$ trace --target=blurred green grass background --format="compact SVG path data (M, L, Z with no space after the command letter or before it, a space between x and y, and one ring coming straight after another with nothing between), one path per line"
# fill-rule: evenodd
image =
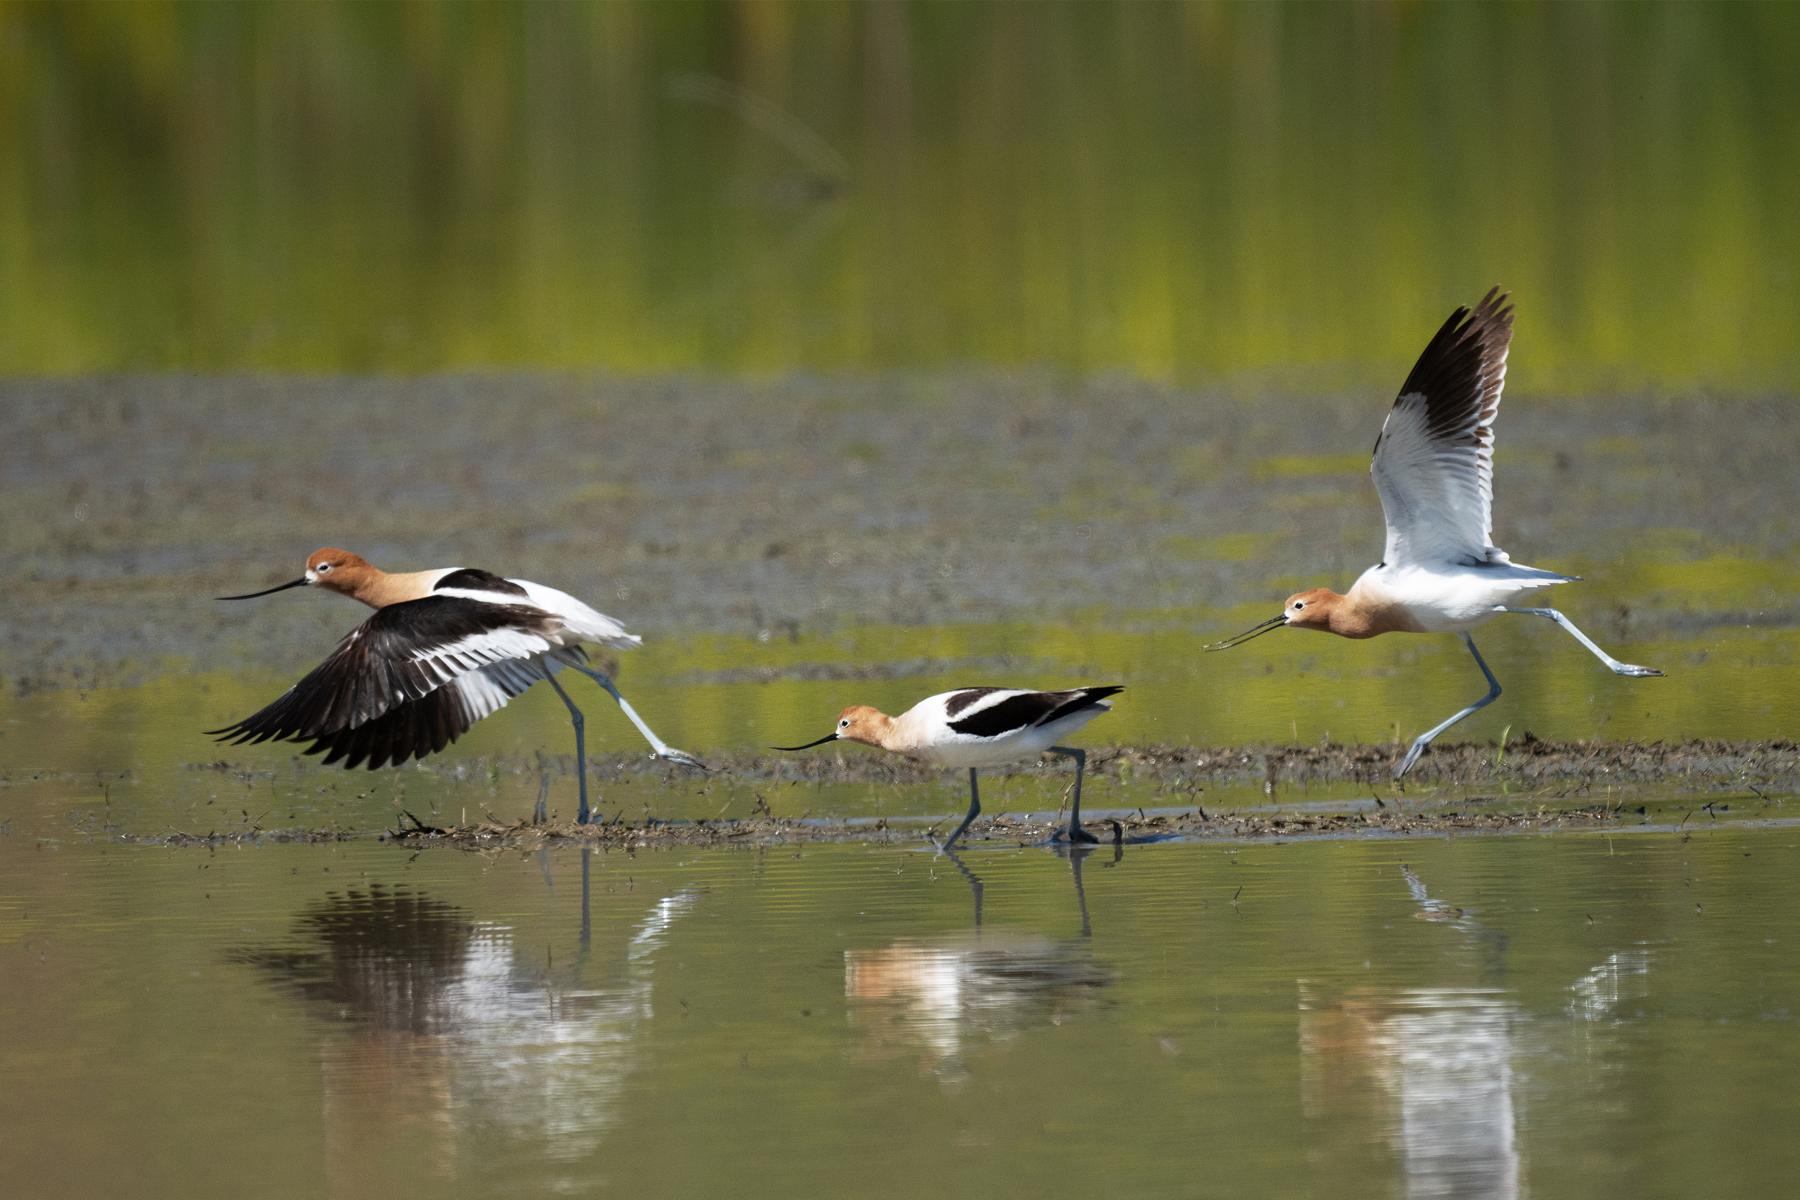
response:
M1513 381L1529 389L1788 388L1799 363L1800 6L1789 4L1033 4L847 3L25 3L0 1L0 374L252 370L403 373L497 367L745 373L1028 365L1184 382L1276 378L1297 391L1392 380L1448 309L1499 281L1521 301Z

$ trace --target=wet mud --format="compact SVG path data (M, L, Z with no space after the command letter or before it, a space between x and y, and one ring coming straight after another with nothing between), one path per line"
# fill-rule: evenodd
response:
M345 604L223 605L213 599L292 578L304 554L330 543L394 569L464 564L540 580L589 599L651 639L701 634L798 640L870 623L906 627L1007 620L1054 624L1079 613L1195 613L1201 632L1237 632L1216 610L1280 601L1297 574L1343 586L1381 553L1381 518L1365 452L1392 396L1380 387L1322 399L1032 374L974 372L740 382L683 377L620 379L518 373L409 379L155 376L0 382L0 684L14 692L130 683L173 671L305 671L360 617ZM1787 397L1509 397L1501 418L1495 538L1518 558L1588 573L1632 547L1673 563L1721 552L1779 562L1791 557L1800 484L1789 450L1800 436L1800 408ZM1796 626L1793 598L1689 595L1661 584L1623 607L1601 587L1572 588L1561 603L1589 632L1615 642L1689 636L1719 625ZM833 662L812 673L852 679L941 672L946 663ZM986 674L1026 668L1008 659L975 657L954 667ZM751 667L684 683L773 678Z
M1103 841L1144 842L1180 838L1275 838L1589 830L1613 822L1647 823L1653 816L1645 800L1653 795L1665 814L1674 810L1716 821L1740 797L1737 815L1785 816L1785 804L1800 795L1800 743L1696 740L1678 744L1614 742L1554 743L1528 737L1508 744L1466 743L1433 746L1399 785L1390 776L1404 746L1230 747L1111 746L1089 752L1089 779L1122 785L1139 806L1134 813L1102 808L1090 792L1088 830ZM918 843L949 832L950 818L779 818L572 822L486 819L441 827L402 810L396 829L244 829L202 832L171 829L120 839L144 845L193 846L381 838L403 846L477 849L579 845L620 849L854 841ZM711 779L748 785L813 783L942 784L945 771L892 756L821 754L808 757L714 756ZM969 829L968 842L1049 843L1057 821L989 810ZM591 759L590 780L678 788L698 781L663 766L646 772L641 754ZM567 758L535 760L528 769L547 775L573 773ZM1355 794L1334 800L1312 797L1306 789L1349 786ZM256 771L224 762L200 766L253 780ZM1066 768L1041 763L1012 773L1067 775ZM496 772L525 771L526 764L494 763ZM1214 789L1229 794L1222 804L1207 800Z
M416 848L446 846L475 850L573 845L632 850L674 846L760 845L817 842L932 843L949 832L956 821L880 820L861 822L765 819L594 825L483 822L446 828L416 827L382 834L384 839ZM1580 808L1539 808L1526 812L1439 811L1407 812L1398 810L1322 815L1208 814L1198 807L1193 813L1084 820L1084 829L1102 845L1139 844L1166 840L1292 838L1327 835L1394 836L1420 834L1535 832L1593 828L1624 818L1625 810L1592 805ZM1002 816L978 818L961 840L960 845L1066 846L1057 822Z
M1695 787L1756 785L1792 789L1800 779L1800 743L1694 740L1680 743L1592 742L1556 743L1525 736L1502 747L1493 743L1432 744L1398 787L1401 794L1437 786L1552 786L1567 790L1628 783L1684 783ZM1147 786L1166 793L1207 786L1260 783L1273 787L1361 783L1386 791L1396 788L1391 771L1405 755L1406 745L1327 745L1314 747L1250 746L1235 747L1113 746L1088 751L1088 776ZM750 755L709 759L714 768L744 777L826 783L881 782L906 783L942 779L944 770L891 756L816 754L809 757Z

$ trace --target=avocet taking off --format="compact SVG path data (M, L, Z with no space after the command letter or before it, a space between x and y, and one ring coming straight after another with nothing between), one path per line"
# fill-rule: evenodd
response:
M581 642L628 650L642 643L619 623L564 592L529 581L505 579L480 569L452 568L402 574L386 574L353 553L327 547L309 556L303 577L264 591L221 599L249 599L296 587L315 586L358 599L377 612L347 636L326 660L265 709L212 734L236 744L281 740L314 742L306 753L328 752L323 762L373 769L442 750L479 721L540 680L548 680L569 709L574 727L580 788L577 822L589 822L583 714L553 676L565 666L590 677L611 695L661 759L703 767L695 758L664 743L631 707L607 676L587 666Z
M841 712L835 732L810 744L775 749L800 750L837 740L858 742L933 764L968 768L972 803L963 821L941 846L949 848L980 812L977 769L1016 762L1047 751L1076 760L1077 771L1068 827L1056 834L1081 843L1098 841L1082 829L1080 818L1081 783L1085 767L1085 750L1054 744L1111 708L1108 698L1124 689L1118 685L1045 692L985 687L946 692L924 699L897 718L867 706L853 706Z
M1502 691L1468 632L1507 612L1546 617L1563 627L1618 675L1661 676L1661 671L1614 660L1556 609L1519 606L1540 592L1577 578L1516 564L1491 542L1493 424L1501 396L1514 311L1495 287L1473 311L1459 306L1429 344L1405 382L1375 444L1371 469L1387 524L1383 561L1366 571L1344 596L1320 587L1290 596L1282 614L1208 650L1228 649L1278 627L1322 630L1358 640L1389 632L1454 632L1465 644L1490 683L1487 695L1416 738L1394 775L1400 778L1438 734L1497 698Z

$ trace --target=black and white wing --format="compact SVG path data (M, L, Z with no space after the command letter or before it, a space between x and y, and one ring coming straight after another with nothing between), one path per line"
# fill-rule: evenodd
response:
M947 694L943 701L945 722L950 731L967 737L990 739L1050 724L1062 718L1093 707L1106 708L1101 701L1123 690L1122 686L1101 686L1047 692L987 687L967 689Z
M366 761L370 769L437 752L546 674L537 658L562 646L562 624L556 616L531 606L487 603L454 596L433 596L383 607L347 636L324 662L262 711L212 734L234 744L279 740L314 741L307 754L329 752L323 761L353 768Z
M565 592L524 579L506 579L480 569L465 568L446 573L433 584L433 593L502 604L525 603L553 614L561 620L564 631L575 636L572 640L590 641L616 649L631 649L640 646L643 639L626 631L621 623Z
M1375 444L1371 472L1380 497L1387 529L1383 561L1387 566L1508 561L1504 552L1491 545L1493 423L1502 392L1514 310L1496 287L1472 311L1460 306L1432 339L1405 382Z

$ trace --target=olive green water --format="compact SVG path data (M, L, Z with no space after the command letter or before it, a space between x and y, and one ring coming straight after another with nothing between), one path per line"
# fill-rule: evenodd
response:
M1797 1167L1792 1139L1800 980L1792 943L1800 831L1711 828L1693 835L1107 848L1076 864L1043 851L969 852L960 864L925 854L850 845L730 851L407 857L385 845L285 846L203 853L0 839L0 1066L7 1190L27 1196L808 1195L1778 1196Z
M1512 371L1526 386L1761 385L1794 380L1800 336L1800 244L1790 198L1800 190L1800 13L1784 3L1346 5L801 3L405 4L139 3L128 7L12 2L0 7L0 365L7 374L153 368L399 370L510 366L757 370L1004 363L1188 379L1275 372L1312 382L1383 377L1417 353L1420 328L1499 281L1530 298L1517 327L1538 352Z

